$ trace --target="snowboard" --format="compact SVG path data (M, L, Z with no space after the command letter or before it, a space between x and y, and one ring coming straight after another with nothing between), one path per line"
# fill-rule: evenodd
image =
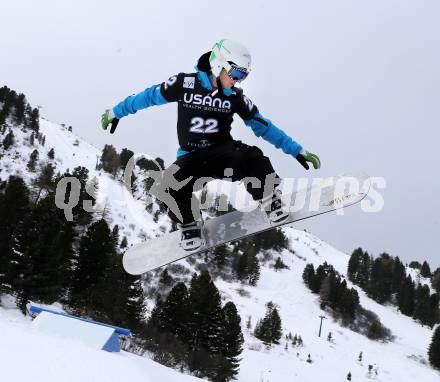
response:
M180 247L181 231L175 231L133 246L126 251L123 257L123 265L126 272L135 276L158 268L195 254L200 253L220 245L285 225L337 210L341 210L346 207L360 202L368 194L370 187L370 177L366 174L361 172L336 176L314 183L307 188L281 196L285 206L289 206L289 218L280 224L271 223L266 213L258 207L250 211L240 211L236 210L204 221L203 228L203 235L205 244L195 251L189 252Z

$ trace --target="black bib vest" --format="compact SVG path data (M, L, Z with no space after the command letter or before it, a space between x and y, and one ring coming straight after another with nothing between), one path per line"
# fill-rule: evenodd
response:
M168 102L178 102L177 132L180 147L185 150L192 151L205 148L233 140L230 133L234 113L238 114L243 119L251 119L258 111L257 107L243 94L242 90L234 87L230 96L225 95L222 89L210 90L203 87L196 73L182 73L171 77L165 82L161 84L161 93Z

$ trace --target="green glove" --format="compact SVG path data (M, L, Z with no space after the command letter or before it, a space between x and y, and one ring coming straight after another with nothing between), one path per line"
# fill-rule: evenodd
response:
M296 158L303 167L307 170L309 170L309 166L308 162L309 162L313 165L314 169L319 169L321 165L320 159L317 155L307 151L307 150L303 149L302 148L300 152L296 157Z
M111 126L110 133L113 134L119 122L119 119L115 117L113 111L111 110L105 110L101 117L101 124L103 129L106 130L111 123Z

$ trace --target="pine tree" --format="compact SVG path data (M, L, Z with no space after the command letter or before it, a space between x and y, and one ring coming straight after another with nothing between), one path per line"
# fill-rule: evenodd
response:
M440 293L440 268L437 268L434 272L431 280L431 284L433 288L438 292L436 293Z
M278 312L278 309L275 307L272 311L270 317L271 326L272 342L276 344L278 344L280 339L282 335L282 332L281 319Z
M359 270L357 276L357 283L362 289L366 290L367 286L368 286L370 277L372 260L367 252L364 252L362 259L360 263Z
M428 323L426 324L432 328L435 324L440 323L440 306L439 308L440 296L436 293L435 293L430 296L429 301L429 312L426 323Z
M350 381L352 380L352 375L350 371L347 376L347 380Z
M27 130L29 129L31 124L32 108L29 104L26 104L25 109L24 124L25 130Z
M270 343L269 334L267 327L265 323L264 319L259 319L256 324L255 327L254 332L254 336L265 343L265 344L269 344Z
M123 148L119 156L120 156L120 165L123 170L125 170L126 167L129 160L134 156L134 152L126 148Z
M141 277L128 274L123 268L120 255L117 250L113 235L108 239L108 253L106 261L106 265L102 275L93 287L93 299L99 298L99 303L92 306L86 306L84 310L92 317L103 322L110 322L116 325L130 328L133 333L140 334L144 327L144 322L145 305ZM80 306L79 311L82 311Z
M226 244L224 244L218 246L214 248L213 253L213 261L219 269L222 269L226 264L227 257L228 253L228 250Z
M6 86L4 86L0 88L0 102L4 103L7 96L10 91L10 89Z
M157 294L154 308L153 308L145 326L142 331L140 335L144 342L144 346L149 350L153 352L158 351L160 342L163 337L162 324L162 314L163 302L161 298L160 294Z
M273 344L278 344L282 334L281 319L279 315L278 310L271 301L267 305L266 316L261 320L259 320L255 328L254 333L255 337L261 340L267 345Z
M156 330L161 330L163 321L162 318L162 311L164 303L159 294L158 294L155 301L155 305L147 322L147 326L151 329Z
M345 303L345 311L346 315L350 320L354 320L355 318L356 311L360 305L360 301L358 293L356 289L352 288L343 295L347 297L344 299Z
M168 272L166 267L162 272L159 280L159 284L163 286L168 287L172 285L173 281L172 275L171 277Z
M189 291L189 306L190 310L189 327L191 335L189 342L191 353L189 364L190 370L197 370L203 375L209 377L212 373L218 363L224 345L224 341L222 337L224 320L221 304L220 294L212 280L207 270L203 270L199 276L194 275L191 281L191 285Z
M298 342L298 337L296 333L295 336L293 338L292 342L292 346L295 346L293 347L297 346Z
M428 350L428 354L430 363L433 367L440 370L440 327L439 325L434 332L431 343Z
M163 159L159 157L157 157L156 156L155 161L159 166L159 170L164 170L165 168L165 163Z
M321 309L325 309L326 306L330 304L331 294L335 292L334 280L331 276L327 276L321 284L320 292L319 290L321 305L320 303Z
M119 244L119 226L117 224L113 227L112 232L112 236L115 247L117 247Z
M166 299L162 308L162 319L161 326L164 331L167 331L173 335L183 343L187 343L189 339L190 335L188 324L190 312L189 309L189 294L186 285L182 282L178 282L171 290Z
M35 187L36 191L36 195L35 204L38 203L43 191L47 193L54 192L56 185L54 181L54 173L55 167L49 163L42 167L41 171L37 177L33 182L33 186Z
M260 274L260 267L259 262L257 256L257 251L255 246L251 244L246 246L244 253L239 257L236 265L235 270L237 277L240 281L246 282L247 281L250 285L255 286L259 280Z
M120 158L115 148L111 145L105 145L101 156L101 166L103 170L115 176L120 167Z
M414 319L419 320L423 324L427 324L429 321L429 317L431 312L430 301L430 291L428 285L419 285L416 291L415 296Z
M61 210L56 207L52 195L40 200L15 231L12 240L13 245L12 249L14 269L11 273L15 278L12 282L20 297L44 303L51 304L59 299L67 286L68 273L73 253L72 247L73 225L65 220Z
M14 115L16 124L20 125L24 123L25 117L26 102L25 95L23 94L19 94L16 99L15 102L14 107L15 105L14 111Z
M38 150L34 149L31 154L29 158L29 160L27 164L27 169L28 167L29 171L35 171L35 167L38 159L39 154Z
M261 250L268 250L272 249L276 251L281 251L288 246L288 240L284 233L280 228L275 228L277 229L272 229L258 234L252 237L254 245L256 248L257 252Z
M332 332L329 332L327 339L329 342L332 342Z
M426 278L430 278L432 276L429 264L425 261L424 261L421 267L420 272L421 276Z
M242 253L244 254L239 255L237 262L236 261L235 271L237 279L244 282L247 275L247 262L248 264L247 256L248 258L247 252Z
M93 179L89 181L89 171L86 167L79 166L74 169L71 175L67 173L63 176L70 176L75 177L79 181L81 186L78 204L72 209L73 215L73 220L80 230L84 229L92 220L93 216L93 212L88 212L84 207L84 201L88 201L91 200L96 199L97 185L97 181ZM92 195L88 194L87 190L93 190Z
M414 311L415 286L410 275L402 281L401 286L397 293L397 303L400 311L404 314L408 316L413 316Z
M7 150L13 145L14 145L15 139L15 137L11 129L5 137L3 141L3 147L6 151Z
M54 159L55 153L54 148L51 148L47 155L48 155L49 160L50 159Z
M405 267L398 257L397 256L394 260L393 267L392 282L392 286L391 288L393 293L398 293L400 289L401 285L404 281L406 277L406 272Z
M280 257L277 257L276 261L274 265L274 266L275 271L279 271L277 270L288 268L286 264L282 261Z
M387 254L383 252L380 257L374 260L372 265L371 270L370 278L367 291L370 297L382 304L390 300L392 291L393 267L393 259Z
M30 127L34 132L38 133L39 131L39 110L38 108L34 108L32 111L31 117L30 120Z
M12 257L12 237L17 228L23 221L30 208L29 203L29 191L22 178L15 176L10 176L8 180L3 186L3 190L0 194L0 280L0 291L12 293L12 277L11 273Z
M85 234L81 239L77 257L70 298L70 304L74 307L78 309L85 307L89 310L99 310L103 311L103 299L98 292L97 288L104 278L109 261L110 256L114 255L114 241L109 228L105 220L101 219L90 226Z
M304 269L302 276L304 283L313 291L315 288L314 289L315 270L313 264L307 264L305 268Z
M224 320L222 338L223 336L223 341L222 358L217 368L217 374L215 380L220 381L228 381L235 378L238 373L240 360L239 357L243 349L242 347L244 342L243 335L241 329L241 319L234 303L233 302L229 302L222 308Z
M154 352L154 359L159 362L165 365L174 367L187 365L189 357L189 348L188 341L189 337L188 322L189 315L188 296L188 292L185 284L180 282L176 284L167 296L164 302L158 293L156 297L156 304L148 320L141 333L142 338L144 339L146 348Z
M247 270L248 276L247 276L249 284L249 285L254 286L256 286L258 281L260 277L260 268L259 261L257 257L257 253L256 248L252 246L249 250L247 256Z
M0 135L3 135L6 130L6 117L4 111L4 107L1 111L0 109Z
M123 270L126 281L124 285L127 285L126 291L125 298L124 311L125 315L124 319L126 326L130 328L136 334L140 331L143 326L144 321L144 317L146 309L145 304L145 298L143 290L142 281L141 277L137 276L130 275ZM120 258L118 260L119 264L121 264Z
M246 324L246 328L249 330L250 330L252 326L251 321L252 316L249 316Z
M359 269L361 259L363 255L363 251L361 248L357 248L359 249L354 250L350 258L348 265L347 275L349 280L355 283L358 283L358 277L357 277Z
M125 148L121 151L121 152L119 156L119 162L117 159L114 165L118 164L123 173L125 173L127 165L130 159L134 156L134 152ZM135 176L134 172L131 172L130 177L130 184L132 192L136 191L137 189L136 181L137 177Z
M419 269L419 271L422 265L417 261L411 261L409 265L410 268L415 269Z
M3 122L7 119L6 118L10 116L12 108L15 107L16 97L17 99L17 93L14 91L6 87L2 87L3 94L3 98L1 101L3 104L2 109L0 112L1 118Z
M327 277L332 273L334 274L335 272L332 266L330 265L326 262L325 262L319 266L316 270L315 276L313 278L313 282L312 287L311 289L313 293L319 293L321 289L322 284Z
M123 249L127 248L128 244L128 241L126 236L124 236L121 242L120 247L122 249Z
M146 158L142 158L137 161L137 166L146 172L150 171L150 170L154 171L158 171L157 164L152 160L147 160ZM154 183L154 179L149 176L144 179L144 188L147 193L151 190L150 189Z

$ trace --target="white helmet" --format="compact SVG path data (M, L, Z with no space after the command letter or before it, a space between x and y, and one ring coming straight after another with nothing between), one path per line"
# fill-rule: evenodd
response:
M251 55L245 46L235 41L227 39L222 39L214 45L209 59L213 74L218 77L223 68L226 70L231 78L237 81L241 81L245 79L251 70Z

